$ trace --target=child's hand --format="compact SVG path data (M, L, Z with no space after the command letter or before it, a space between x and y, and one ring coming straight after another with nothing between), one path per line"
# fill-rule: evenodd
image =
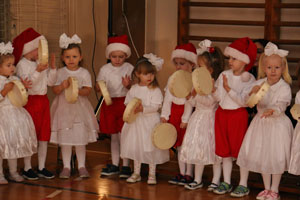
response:
M61 87L64 89L68 88L70 85L69 81L68 80L64 80L61 84Z
M167 120L163 117L160 118L161 123L167 123Z
M139 106L138 105L134 112L135 114L141 112L143 112L143 107L141 103Z
M96 92L100 92L100 88L98 83L96 83L94 87L96 91Z
M23 79L25 80L21 79L21 81L26 89L30 89L32 85L32 81L27 78Z
M228 80L226 76L226 75L223 74L223 86L226 91L229 92L231 89L228 84Z
M185 123L181 122L180 124L180 128L183 129L185 129L187 127L187 123Z
M254 86L249 94L249 96L253 94L253 93L256 94L259 90L261 87L262 86L257 85L255 86Z
M46 64L38 64L37 69L36 67L36 71L41 72L47 69L48 69L49 64L48 63Z
M12 82L8 82L10 83L6 83L3 88L1 92L1 94L3 97L7 95L7 93L13 89L14 85L14 83Z
M56 54L52 53L50 59L50 65L51 69L56 69L56 65L55 61L56 59L55 60L55 55Z
M131 83L130 76L126 75L123 77L122 78L122 83L125 88L128 88L129 87Z
M262 115L261 118L266 118L272 115L273 115L274 111L273 109L266 109Z

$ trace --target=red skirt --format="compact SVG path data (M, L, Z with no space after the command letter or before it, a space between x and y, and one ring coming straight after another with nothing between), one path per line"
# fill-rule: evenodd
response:
M29 112L33 120L35 127L38 141L49 141L50 139L51 130L50 125L50 108L49 101L47 95L29 95L27 104L23 107Z
M112 98L112 104L108 106L106 104L104 100L100 110L100 118L99 116L100 121L99 125L101 134L102 133L109 134L115 134L121 132L124 123L123 118L123 114L126 107L124 103L125 99L125 97L116 97Z
M174 146L175 147L181 146L186 130L187 129L184 129L180 128L181 120L181 118L184 112L184 103L183 105L179 105L172 103L171 108L171 113L168 122L174 125L177 131L177 140Z
M216 150L216 154L221 157L232 157L237 158L238 154L248 127L248 113L245 108L241 108L233 110L224 110L219 106L216 112L215 117L215 138Z

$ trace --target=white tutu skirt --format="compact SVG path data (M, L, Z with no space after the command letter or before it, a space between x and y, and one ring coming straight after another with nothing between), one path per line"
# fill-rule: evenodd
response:
M251 123L244 138L240 151L238 156L237 163L240 167L243 167L251 171L266 174L282 174L289 169L290 156L290 152L292 137L293 128L292 124L290 120L285 114L281 114L278 116L273 116L265 118L261 118L261 113L257 113Z
M78 96L77 101L73 104L67 102L65 98L64 92L63 92L55 98L52 104L51 109L51 121L52 119L51 128L51 138L49 142L62 145L86 145L89 143L97 141L98 132L99 128L93 109L87 97Z
M37 152L37 141L35 129L34 124L30 115L23 107L19 108L12 105L4 105L6 106L1 106L0 111L0 157L3 159L13 159L27 157L32 155Z
M300 175L300 126L299 122L298 122L294 131L292 144L291 153L291 157L290 164L288 172L295 175Z
M161 164L169 161L169 150L161 150L155 147L152 143L151 135L154 128L156 124L160 122L160 118L158 113L144 114L140 113L135 122L131 123L132 124L125 123L122 129L121 136L121 158L128 158L142 163L151 164Z
M183 162L190 164L196 164L203 165L216 164L221 162L221 158L215 154L215 135L214 128L215 110L196 110L192 115L189 121L181 149L181 153L180 160Z

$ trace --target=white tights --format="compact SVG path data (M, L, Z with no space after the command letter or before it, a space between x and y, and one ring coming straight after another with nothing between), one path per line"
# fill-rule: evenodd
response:
M72 150L72 146L70 145L61 145L62 158L64 166L64 168L66 168L70 169L71 167L71 162ZM75 147L76 155L78 163L78 169L82 167L85 167L86 148L86 146L84 145L76 145Z
M140 175L141 167L141 163L137 161L134 161L134 174L136 174ZM149 164L149 176L155 177L156 173L156 165L154 164Z
M276 192L277 194L279 190L279 186L282 174L262 174L264 185L264 186L266 190L270 190Z
M180 160L181 154L181 146L179 147L177 147L178 155L178 163L181 176L182 175L186 175L193 176L193 166L192 164L188 164L183 162Z
M116 133L118 134L111 134L111 148L112 164L118 166L119 166L120 154L120 133ZM129 159L122 159L123 161L123 166L129 166Z
M223 158L223 170L224 182L229 183L227 184L231 184L231 175L233 163L233 161L231 157L225 157L227 158Z
M38 166L39 170L43 170L41 169L45 168L45 163L47 155L47 151L48 143L47 141L38 141ZM31 161L31 156L27 156L29 157L24 157L24 170L27 171L32 168Z

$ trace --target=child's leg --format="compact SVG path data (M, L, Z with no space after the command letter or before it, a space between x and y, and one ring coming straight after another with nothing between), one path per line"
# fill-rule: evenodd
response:
M221 164L214 164L213 167L213 176L212 183L217 184L215 185L219 185L220 181L222 168Z
M202 177L204 169L204 165L200 165L196 164L195 167L195 174L194 181L198 183L201 183L202 181Z
M247 183L249 172L248 170L242 167L240 167L240 180L239 184L235 189L230 195L234 197L243 197L249 194L250 192L249 188L247 187Z
M23 174L23 177L29 180L38 180L38 175L32 170L31 161L31 156L27 156L29 157L24 157L24 170L22 174Z
M186 163L185 163L180 160L181 156L181 146L179 146L178 148L177 146L178 156L178 163L181 176L182 175L186 175Z
M38 166L39 170L43 170L45 168L45 164L47 153L48 142L46 141L38 141Z
M147 183L150 184L154 184L158 183L156 181L156 165L154 164L149 164L149 172L148 179Z
M265 189L266 190L270 190L271 188L271 174L262 174L263 181Z
M69 178L71 173L70 168L71 170L71 160L72 150L72 146L70 145L61 145L61 150L63 163L64 167L59 176L59 178Z
M4 175L3 170L3 160L4 159L0 158L0 185L5 184L6 184L9 182L5 179Z
M138 181L141 181L140 170L141 172L141 163L138 161L134 161L134 173L125 181L132 183L134 183Z
M279 192L279 186L282 174L272 174L272 182L270 190L277 193Z
M29 157L24 157L24 171L27 171L32 168L31 163L31 156L27 156Z
M111 152L112 160L112 164L116 166L119 166L120 150L120 137L119 133L115 134L112 134L111 137Z
M247 187L247 183L249 174L249 170L246 169L242 167L240 167L240 180L239 185L241 185L245 187Z
M229 183L227 184L231 184L231 175L233 163L231 162L233 162L231 157L225 157L227 158L223 158L223 170L224 182Z
M87 170L86 169L85 165L86 153L86 146L84 145L79 145L75 146L75 149L78 162L78 167L79 175L81 178L85 178L90 177L90 176Z
M16 181L16 182L20 182L24 180L22 176L20 176L17 172L17 159L9 159L7 160L8 162L9 169L10 175L10 179Z

